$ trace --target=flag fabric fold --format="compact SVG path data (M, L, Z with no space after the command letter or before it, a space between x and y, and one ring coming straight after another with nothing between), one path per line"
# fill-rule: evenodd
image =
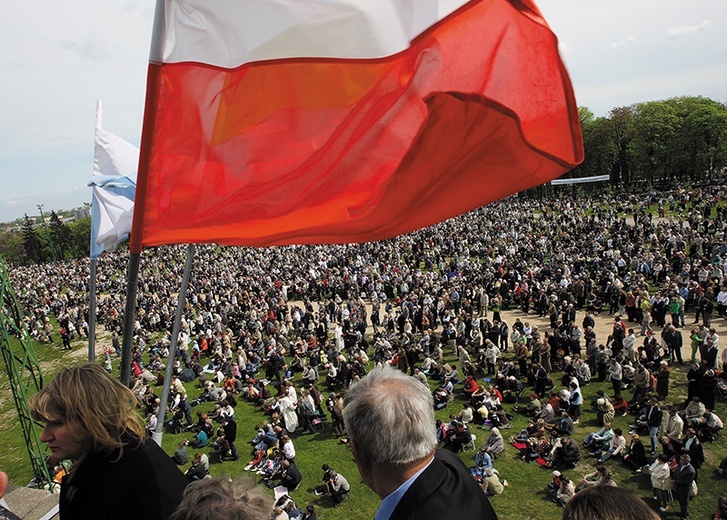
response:
M555 178L576 166L584 158L578 113L567 73L557 51L557 40L531 0L342 0L313 2L298 0L160 0L163 23L150 59L137 200L131 242L132 252L158 244L209 242L233 245L363 242L384 239L429 225Z
M114 251L118 243L128 238L132 228L137 171L139 156L139 149L117 136L101 128L101 104L97 104L97 122L95 130L94 172L88 184L92 189L92 201L90 258L96 259L105 251Z

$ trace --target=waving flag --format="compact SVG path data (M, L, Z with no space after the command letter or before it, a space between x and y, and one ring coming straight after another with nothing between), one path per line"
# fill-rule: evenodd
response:
M97 258L105 251L114 251L118 243L126 239L131 231L135 196L139 149L117 136L106 131L101 128L102 103L98 100L96 110L94 169L92 177L88 184L92 189L92 221L90 255L92 259Z
M557 40L531 0L158 0L149 71L138 190L131 244L132 253L143 247L168 243L212 242L233 245L358 242L383 239L429 225L562 175L582 161L583 153L577 108L565 68L558 55Z

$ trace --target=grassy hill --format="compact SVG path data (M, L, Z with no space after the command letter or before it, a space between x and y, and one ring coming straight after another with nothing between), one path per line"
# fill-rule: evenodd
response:
M298 429L292 436L297 452L296 460L303 476L301 487L292 494L298 505L314 504L320 519L371 519L374 515L380 501L361 481L349 447L333 436L327 423L322 431L311 434ZM500 519L559 519L562 510L547 498L545 488L550 479L550 471L535 463L526 463L520 460L516 449L508 445L503 455L495 462L495 466L509 483L503 495L491 499ZM26 485L33 476L11 396L6 375L3 371L1 379L0 420L0 469L7 472L15 485ZM699 493L690 506L693 518L707 518L713 513L718 497L726 493L726 480L716 478L715 469L722 457L727 456L727 442L723 436L718 442L704 445L706 462L699 474ZM240 461L219 463L211 456L211 472L213 476L229 475L234 477L242 473L251 452L249 441L254 435L257 427L267 416L250 404L241 401L236 407ZM47 381L63 366L83 363L87 355L86 338L74 340L74 351L62 351L57 336L55 344L36 344L37 354ZM335 509L329 496L316 497L313 490L320 483L322 463L328 463L346 477L353 487L350 495L341 508ZM611 459L606 463L618 484L634 491L655 509L657 504L651 497L649 476L633 474L617 460ZM589 403L595 399L597 389L611 390L610 383L593 383L584 387L583 417L575 432L574 438L581 442L587 433L599 429ZM686 394L685 367L677 366L672 369L672 382L667 403L681 404ZM435 415L443 420L458 412L464 400L460 384L456 389L456 399ZM189 433L176 435L165 433L162 446L169 454L173 453L181 439L194 437ZM594 460L584 455L584 460L578 467L567 473L572 480L578 481L582 475L593 470ZM525 425L525 417L516 413L512 430L502 430L505 439ZM616 417L614 425L626 431L633 420L632 416ZM473 425L478 447L490 432ZM202 392L193 382L187 385L190 401ZM669 512L663 514L664 518L678 518L678 504L672 503ZM467 465L473 465L474 450L459 454ZM723 418L727 416L725 402L718 402L717 412ZM192 410L210 411L213 405L204 402ZM98 342L99 356L103 357L100 350L104 341L103 336ZM511 324L516 313L506 313ZM114 359L114 373L118 373L118 360ZM444 355L451 362L457 362L451 354ZM157 388L156 394L161 396L161 388ZM188 449L191 458L195 451ZM604 316L598 321L609 321ZM505 405L508 412L512 405ZM212 448L205 448L211 454Z

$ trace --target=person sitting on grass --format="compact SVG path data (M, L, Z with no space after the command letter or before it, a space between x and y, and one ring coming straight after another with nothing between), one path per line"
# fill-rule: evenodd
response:
M706 411L705 407L698 396L694 396L689 402L684 410L678 414L682 417L685 426L697 427L698 426Z
M512 426L509 421L512 417L507 414L501 404L497 404L492 412L489 414L488 419L492 426L500 428L510 429Z
M529 438L524 442L525 446L522 448L520 448L520 454L522 460L529 463L534 460L537 460L541 455L541 443L538 439L534 438Z
M523 413L529 417L533 417L542 410L542 406L537 394L533 392L529 397L529 401L526 407L521 407L516 404L513 408L513 412Z
M583 444L589 451L594 452L599 449L603 450L607 450L614 435L614 432L610 422L606 422L603 427L597 432L592 432L588 434L584 440Z
M576 493L574 483L564 475L561 475L560 480L560 486L556 492L553 499L555 503L562 506L566 505L573 497Z
M622 455L626 452L626 444L625 437L623 436L621 428L614 428L614 435L612 439L608 450L604 452L602 449L594 451L593 456L597 458L599 463L603 463L611 457Z
M493 460L497 458L504 450L504 440L498 428L493 427L489 436L486 440L483 447L492 458Z
M629 408L629 404L627 400L620 394L615 394L611 403L614 409L615 415L626 416L628 412Z
M473 375L467 375L464 381L463 387L463 391L468 398L472 396L479 388L478 384Z
M487 468L485 471L485 476L484 481L482 487L486 495L491 496L496 496L502 494L505 488L508 484L506 480L501 482L497 473L491 468Z
M256 450L261 450L265 451L276 446L278 442L278 440L272 427L266 422L256 431L258 432L253 439L252 442Z
M451 426L447 432L443 444L443 448L454 452L455 453L462 451L463 447L472 442L472 435L468 427L464 423L454 420L456 421L452 421Z
M454 389L452 381L447 377L445 377L442 383L438 388L434 390L433 395L434 404L435 408L440 409L444 407L453 399L453 395Z
M528 421L526 429L528 437L532 438L541 439L545 437L546 433L545 423L542 418L535 421L532 420Z
M346 479L334 470L330 470L330 477L327 483L328 491L333 499L335 507L339 507L343 500L343 496L350 492L350 485Z
M484 474L486 469L493 468L492 458L486 451L484 446L482 446L475 455L475 467L471 470L474 477L482 477Z
M535 415L535 419L542 420L546 423L552 423L555 418L555 411L551 403L549 402Z
M196 453L193 458L191 465L185 473L187 480L191 482L203 479L203 478L209 474L209 460L206 454Z
M569 437L573 434L574 428L573 420L565 409L561 409L561 418L552 424L546 424L546 429L550 431L553 437Z
M723 422L714 411L705 411L701 420L697 422L697 431L700 439L705 442L714 442L718 433L723 427Z
M279 476L280 478L280 485L284 486L289 492L297 489L302 479L302 476L295 463L288 460L283 460L283 469Z
M560 487L561 481L561 477L562 475L560 471L554 470L551 474L551 480L546 487L546 491L552 500L554 498L555 494Z
M584 475L580 483L576 487L576 492L580 492L584 489L595 486L616 486L616 484L613 480L611 475L603 464L599 463L595 465L595 471Z
M580 462L581 456L579 444L570 437L559 437L553 444L550 452L546 458L546 467L552 467L561 462L565 463L567 467L572 468Z
M626 453L623 457L623 460L626 465L637 473L641 473L643 467L647 466L646 452L638 434L632 433L630 436L630 442L627 448Z

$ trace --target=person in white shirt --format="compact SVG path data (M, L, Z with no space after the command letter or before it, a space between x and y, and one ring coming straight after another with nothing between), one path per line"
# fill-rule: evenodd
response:
M664 435L673 440L680 440L684 429L684 422L677 412L676 408L672 406L673 407L669 407L668 413L664 417L662 427Z

